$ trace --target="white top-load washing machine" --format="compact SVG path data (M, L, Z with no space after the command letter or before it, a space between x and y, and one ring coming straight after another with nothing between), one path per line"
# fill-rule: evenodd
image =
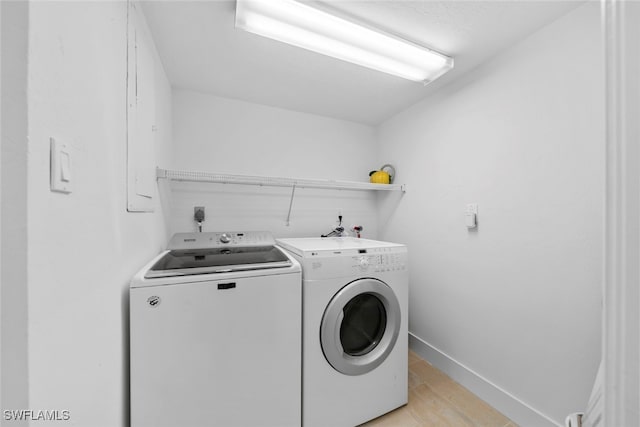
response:
M332 238L296 238L278 239L277 243L296 257L303 267L303 386L302 399L303 427L352 427L377 417L407 403L408 358L408 293L407 250L405 245L348 237Z
M297 261L276 246L269 232L233 232L229 233L195 233L175 234L167 250L155 258L133 278L130 288L130 335L131 427L275 426L301 426L301 270Z

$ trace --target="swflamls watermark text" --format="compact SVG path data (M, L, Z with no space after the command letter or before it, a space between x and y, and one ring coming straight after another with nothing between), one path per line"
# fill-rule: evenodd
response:
M70 420L70 410L42 410L20 409L18 410L3 410L3 416L5 421L66 421Z

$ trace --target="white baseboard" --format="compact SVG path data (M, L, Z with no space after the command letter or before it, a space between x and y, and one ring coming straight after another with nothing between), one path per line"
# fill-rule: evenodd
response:
M424 359L456 381L522 427L563 427L563 425L537 410L467 367L413 334L409 331L409 348Z

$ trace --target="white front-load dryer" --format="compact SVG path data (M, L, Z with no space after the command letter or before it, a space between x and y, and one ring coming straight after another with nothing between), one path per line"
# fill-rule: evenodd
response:
M353 427L384 414L407 403L408 347L408 291L407 250L404 245L347 237L333 238L300 238L278 239L277 243L292 254L302 265L303 288L302 427Z

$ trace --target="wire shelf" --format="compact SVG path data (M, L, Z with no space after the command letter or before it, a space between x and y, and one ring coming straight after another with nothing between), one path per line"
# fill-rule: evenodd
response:
M251 185L279 187L332 189L347 190L401 191L406 192L405 185L391 184L375 184L363 182L309 179L303 179L279 177L223 174L215 173L192 171L170 170L157 168L157 178L174 181L201 182L228 184Z

